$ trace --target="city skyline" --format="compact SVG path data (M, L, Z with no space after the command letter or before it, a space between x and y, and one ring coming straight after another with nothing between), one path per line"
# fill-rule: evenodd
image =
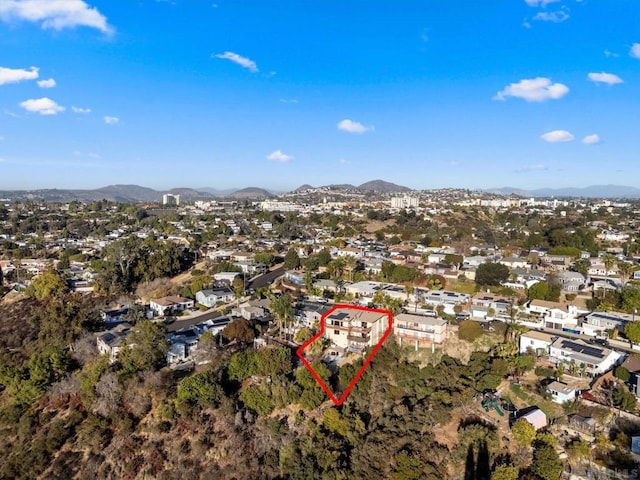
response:
M313 7L302 2L202 2L143 0L125 7L102 1L71 0L55 4L32 0L9 0L0 5L0 108L0 189L96 188L111 184L137 184L159 189L186 186L223 189L256 186L285 192L304 184L358 183L378 178L417 189L452 187L483 189L507 186L528 189L614 184L639 186L640 166L634 156L640 145L636 124L640 82L640 5L628 1L524 0L482 2L407 1L402 3L332 2Z

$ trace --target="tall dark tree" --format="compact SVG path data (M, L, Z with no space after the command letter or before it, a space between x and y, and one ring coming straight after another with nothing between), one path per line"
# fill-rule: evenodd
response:
M300 265L300 257L294 249L290 249L287 253L284 258L284 267L289 270L297 269Z
M484 263L477 267L475 281L480 285L489 285L498 286L509 278L509 268L505 265L497 263Z

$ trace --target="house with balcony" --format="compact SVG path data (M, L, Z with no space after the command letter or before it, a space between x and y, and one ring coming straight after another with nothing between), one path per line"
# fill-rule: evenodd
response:
M541 300L536 299L529 302L526 308L527 313L535 315L541 318L544 323L544 327L550 329L565 331L573 333L580 333L580 328L578 324L578 319L581 313L586 313L586 311L582 311L573 305L565 305L561 303Z
M394 317L393 329L396 340L400 346L412 346L417 350L421 347L429 347L443 343L446 336L448 324L444 319L404 313L402 313Z
M351 308L339 308L332 311L325 319L325 328L324 337L332 342L335 346L346 350L357 351L362 351L366 348L375 346L380 340L389 326L389 316L384 313L373 311L358 310Z

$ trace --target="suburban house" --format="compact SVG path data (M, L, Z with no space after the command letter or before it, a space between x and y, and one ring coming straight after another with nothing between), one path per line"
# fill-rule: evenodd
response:
M117 359L117 356L125 339L132 327L129 323L121 323L109 331L98 334L96 342L98 350L100 354L107 354L109 357L110 363L114 363Z
M294 317L304 326L311 327L317 322L319 323L323 314L328 311L330 307L326 306L327 305L309 304L305 303L295 311Z
M190 299L179 296L168 296L157 299L152 299L150 302L150 309L158 316L164 316L168 314L173 314L181 312L189 308L194 308L194 301Z
M236 271L237 272L223 272L215 273L213 276L214 280L218 282L222 282L226 283L230 286L232 284L234 279L239 277L240 273Z
M247 320L253 320L261 318L265 316L265 310L261 307L253 305L248 302L244 302L237 307L232 310L232 314L236 316L244 318Z
M425 347L443 343L447 330L447 321L440 318L429 317L404 313L402 313L394 317L393 327L394 334L400 346L414 346L417 351L419 347Z
M632 321L633 316L625 313L611 312L596 312L598 311L590 313L583 318L581 326L583 335L602 336L606 335L606 331L615 329L621 332L628 321Z
M577 292L587 284L587 280L582 274L578 272L568 271L563 271L558 273L556 277L558 282L560 285L562 290L570 292Z
M231 319L228 317L220 317L215 319L211 319L201 323L193 325L187 328L168 333L166 337L169 344L169 349L167 353L167 364L173 364L183 362L191 359L194 353L197 349L197 345L200 338L205 332L211 332L214 336L224 329L224 327L230 323Z
M527 268L529 265L529 261L527 258L515 257L504 257L496 262L506 266L511 269L518 268Z
M234 292L228 286L214 289L197 291L196 296L195 295L197 303L209 308L213 307L219 303L225 303L233 301L235 298Z
M593 375L602 374L611 369L617 363L621 356L621 353L599 346L589 344L579 339L575 339L558 338L549 346L549 357L557 363L584 365L587 373Z
M527 307L528 313L540 316L543 320L545 328L567 331L574 333L579 333L578 320L580 313L577 307L570 305L565 306L564 304L557 302L553 302L535 299L529 302Z
M105 325L121 323L126 321L126 317L129 311L129 306L119 305L120 304L107 308L100 311L101 318Z
M335 309L330 315L325 318L325 328L324 337L329 340L337 347L357 351L361 351L367 347L375 346L382 337L389 326L389 317L387 314L374 311L357 310L352 308Z
M529 350L531 350L538 356L547 356L551 345L556 338L559 338L549 334L533 330L521 334L520 337L519 351L521 354L525 353Z
M364 262L364 266L365 270L371 274L378 274L382 272L383 259L379 258L367 258Z
M553 402L562 404L566 402L575 400L576 396L576 390L568 385L564 383L557 381L552 381L546 388L546 392L550 394Z
M352 294L357 297L364 297L373 298L375 293L383 289L385 285L379 282L363 281L355 283L346 286L346 292Z
M326 291L333 292L337 292L338 286L336 282L332 280L326 279L320 279L313 282L313 287L318 289L322 292Z
M456 305L466 305L470 299L469 295L466 294L443 290L431 290L424 295L422 300L424 304L435 306L448 306L452 307Z

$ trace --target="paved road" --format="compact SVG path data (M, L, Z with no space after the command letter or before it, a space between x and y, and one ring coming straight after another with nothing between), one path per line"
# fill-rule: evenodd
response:
M252 288L255 290L265 287L271 284L277 278L284 275L285 271L285 267L280 267L275 269L257 277L248 283L247 288Z
M174 332L184 328L187 328L191 326L196 324L201 323L207 320L216 318L221 316L221 313L218 311L211 311L199 315L195 315L185 319L180 319L180 317L173 322L167 325L167 332Z

